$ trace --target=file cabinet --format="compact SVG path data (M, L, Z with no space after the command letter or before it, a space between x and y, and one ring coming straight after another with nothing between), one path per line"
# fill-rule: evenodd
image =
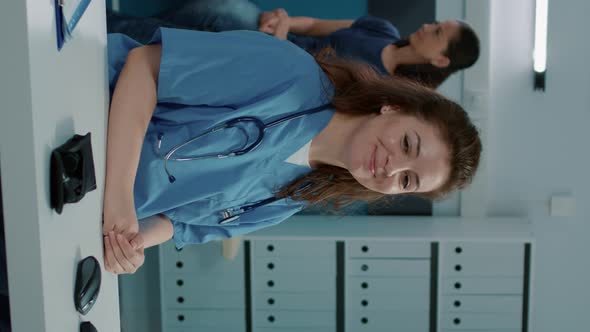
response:
M252 325L254 331L275 331L279 332L296 331L335 331L336 327L336 241L308 240L278 240L276 241L252 241L251 274L252 306Z
M425 241L415 242L385 241L346 241L345 284L346 291L345 300L345 331L353 331L428 332L430 327L431 253L431 244Z
M525 258L526 252L526 244L513 242L509 243L494 241L496 242L451 242L441 243L440 250L440 318L439 323L441 330L446 332L485 329L491 331L522 331L526 317L524 302L525 301L527 280L525 279L528 269Z
M221 259L221 242L214 242L198 246L187 246L180 251L176 250L172 242L167 242L160 247L160 275L162 310L162 324L165 331L183 332L188 331L226 332L245 331L246 327L245 312L245 291L244 258L243 253L239 254L234 261L228 261Z

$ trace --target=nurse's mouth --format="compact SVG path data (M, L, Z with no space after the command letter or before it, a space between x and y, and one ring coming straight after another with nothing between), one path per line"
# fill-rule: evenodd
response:
M377 147L375 146L370 156L368 163L368 169L375 178L375 167L376 149Z

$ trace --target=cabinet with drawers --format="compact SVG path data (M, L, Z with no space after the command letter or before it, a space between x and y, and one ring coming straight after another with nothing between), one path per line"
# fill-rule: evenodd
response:
M430 306L431 244L425 241L415 242L383 241L346 241L345 280L345 331L379 331L428 332L430 325Z
M308 331L312 330L325 331L335 331L336 325L336 241L308 240L277 240L275 241L252 241L251 272L252 308L252 326L254 331L290 331Z
M521 331L523 327L523 305L525 300L528 268L525 258L527 245L513 242L509 243L497 242L450 242L442 243L440 247L440 329L448 332L475 329L486 329L492 331Z

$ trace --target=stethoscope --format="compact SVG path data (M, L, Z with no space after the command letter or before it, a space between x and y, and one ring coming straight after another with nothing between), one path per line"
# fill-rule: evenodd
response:
M320 112L330 107L330 103L318 107L302 111L288 115L266 124L261 120L255 117L236 117L216 126L173 147L165 154L161 154L161 145L164 134L160 132L157 136L157 142L156 151L163 160L164 168L170 183L174 183L176 179L168 169L167 164L168 160L177 161L191 161L209 159L215 158L220 159L243 155L251 151L260 145L264 137L266 129L268 129L288 121L300 118L304 116ZM246 138L244 145L238 150L222 153L197 156L191 156L179 158L173 158L174 154L184 147L203 137L230 128L236 128L240 130ZM279 200L279 198L271 197L252 204L236 208L230 208L221 212L222 220L218 221L220 225L226 224L238 219L241 214L256 208ZM256 126L258 133L258 137L252 143L248 144L248 135L244 129L237 124L252 123ZM298 193L311 185L312 184L308 184L298 189Z

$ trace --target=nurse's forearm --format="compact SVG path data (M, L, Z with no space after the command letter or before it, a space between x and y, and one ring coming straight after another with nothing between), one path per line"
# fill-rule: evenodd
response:
M142 237L143 241L144 249L152 246L158 245L172 238L173 234L173 227L172 223L166 216L162 215L157 215L143 219L139 223L139 232Z
M338 30L349 27L353 24L354 20L326 20L309 17L290 17L289 24L290 22L289 32L299 35L317 37L326 36Z
M134 208L133 193L133 187L144 137L157 101L157 77L159 69L161 50L160 45L151 45L134 49L130 51L125 64L120 74L114 91L110 109L107 140L107 150L104 211L105 214L117 215Z

